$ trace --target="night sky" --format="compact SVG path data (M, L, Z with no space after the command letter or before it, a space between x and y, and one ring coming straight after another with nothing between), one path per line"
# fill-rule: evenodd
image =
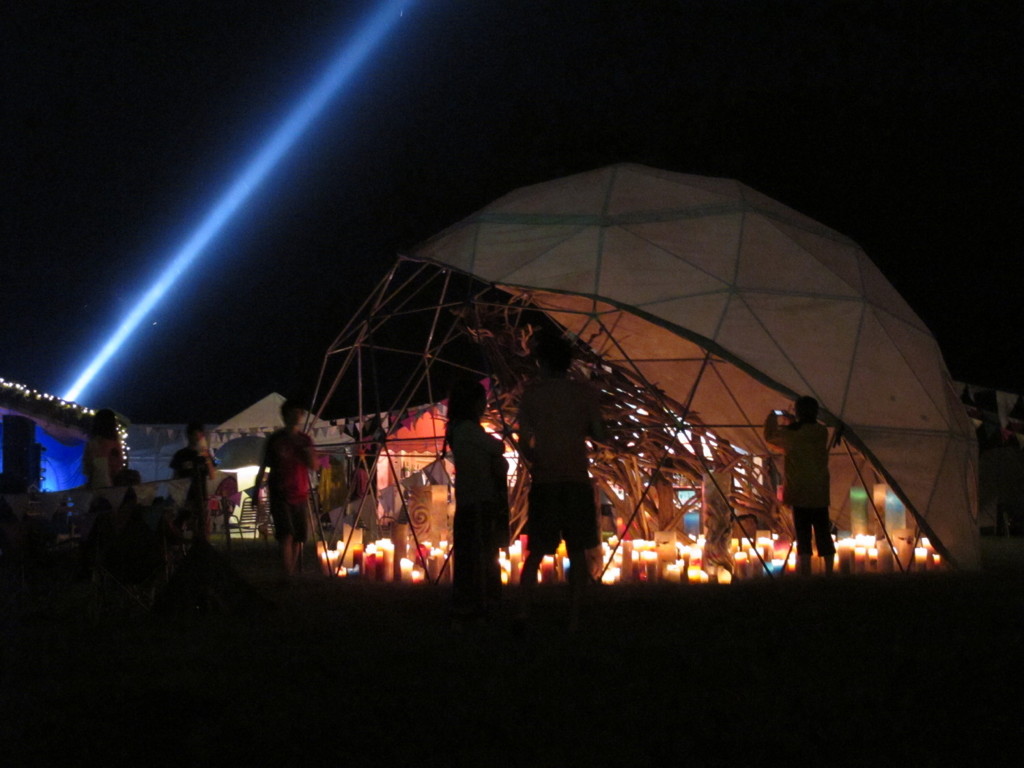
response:
M683 0L672 2L418 0L300 143L79 399L91 407L113 407L136 422L222 421L271 391L308 397L328 344L399 253L517 187L622 161L684 173L734 178L858 241L936 335L954 379L1024 392L1024 342L1019 311L1022 282L1022 14L1020 2ZM0 55L4 70L0 178L3 184L0 376L60 396L255 150L376 3L214 0L157 3L93 1L89 3L18 2L5 7Z

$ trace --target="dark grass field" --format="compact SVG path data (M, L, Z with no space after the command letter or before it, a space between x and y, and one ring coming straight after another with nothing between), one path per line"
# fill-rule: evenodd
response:
M4 585L0 679L0 765L480 765L926 765L1017 765L1021 764L1024 648L1024 539L986 539L981 573L764 581L726 586L655 588L596 587L590 591L580 632L565 631L565 591L540 588L534 619L524 637L511 636L508 611L493 622L454 634L446 621L446 590L345 582L306 572L291 585L279 584L274 551L261 543L220 553L240 580L213 569L220 601L202 612L183 603L161 616L113 594L100 605L92 584L71 581L71 562L58 558L21 583L8 577Z

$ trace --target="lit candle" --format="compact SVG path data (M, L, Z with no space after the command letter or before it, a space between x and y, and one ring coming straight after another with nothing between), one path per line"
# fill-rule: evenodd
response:
M852 573L854 569L855 553L855 547L854 540L850 538L843 538L836 543L836 555L838 562L838 572L844 574L848 574Z
M732 579L732 575L726 568L719 567L716 574L717 578L717 583L722 584L731 584Z
M376 581L377 573L377 554L375 545L371 544L366 547L363 553L362 561L364 578L369 581Z
M858 574L862 574L866 571L867 550L864 546L856 546L854 549L854 572Z
M926 547L916 547L914 550L914 562L915 570L923 570L927 567L928 551Z
M390 582L394 580L394 573L395 565L394 561L395 549L393 542L389 539L382 539L378 544L378 549L381 555L379 567L381 579L386 582Z
M893 552L888 541L882 541L880 546L877 551L877 569L879 573L891 573L894 568L894 561Z
M539 572L540 583L549 584L555 582L555 566L554 557L550 555L545 555L542 560Z
M513 585L518 585L520 581L520 575L523 563L522 556L522 542L518 540L512 543L509 548L509 582Z
M658 556L658 560L663 563L671 563L676 561L677 557L677 550L676 546L677 536L677 531L661 531L655 533L654 545Z
M735 568L737 577L742 578L747 578L749 575L749 556L747 552L743 551L738 551L734 556Z
M689 566L697 567L699 570L703 565L703 537L698 540L697 544L690 547Z
M780 559L785 560L789 552L790 544L791 542L779 538L773 534L774 544L773 559Z
M682 566L678 563L670 563L665 566L664 573L665 580L670 583L681 583L682 571Z
M640 553L641 565L641 573L642 579L650 583L656 583L658 574L658 553L654 550L645 550Z
M431 582L436 582L440 574L440 570L443 565L444 554L439 548L431 547L426 559L426 570L425 575L428 576Z
M412 581L413 561L407 558L400 558L400 567L401 581L407 583Z
M633 580L632 568L633 556L633 543L630 539L622 542L621 549L622 553L621 578L622 582L627 583Z

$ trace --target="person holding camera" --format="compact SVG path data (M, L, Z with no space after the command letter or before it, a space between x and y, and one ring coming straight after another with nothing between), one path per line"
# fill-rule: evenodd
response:
M811 575L812 538L818 555L823 558L826 574L831 574L834 564L835 546L831 536L831 523L829 517L830 494L829 457L829 430L817 421L819 405L815 398L803 395L794 402L795 415L774 411L768 415L764 427L764 439L770 444L782 450L784 454L784 476L783 503L792 507L796 537L798 570L801 575ZM788 423L780 425L780 418Z

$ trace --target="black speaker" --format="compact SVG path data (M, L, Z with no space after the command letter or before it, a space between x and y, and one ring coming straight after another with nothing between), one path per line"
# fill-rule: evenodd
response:
M3 461L2 472L8 481L15 481L29 486L38 483L40 478L40 450L35 441L35 424L30 418L14 415L4 415L3 420Z

